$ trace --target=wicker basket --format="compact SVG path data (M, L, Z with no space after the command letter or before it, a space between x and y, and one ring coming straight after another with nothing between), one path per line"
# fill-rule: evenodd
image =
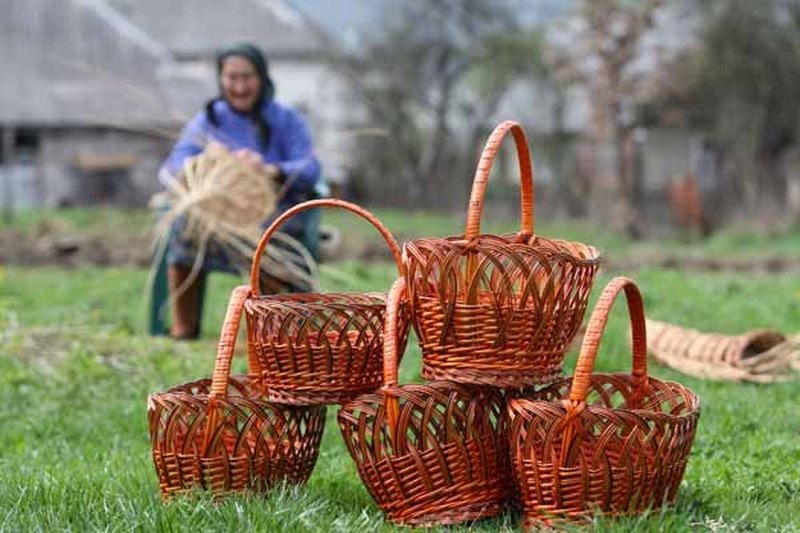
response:
M537 393L533 399L514 399L509 402L512 462L524 505L527 525L534 525L560 519L579 519L597 511L611 515L633 514L673 501L684 472L699 417L699 398L683 385L647 377L646 336L643 305L639 290L633 282L625 278L615 278L605 289L592 315L583 343L574 378L557 382ZM624 289L627 296L633 342L633 374L592 374L594 361L611 306L619 291Z
M281 215L265 232L254 254L251 275L252 296L245 302L249 346L258 358L269 400L280 403L302 405L341 403L365 392L373 391L382 385L382 336L385 307L385 295L379 293L269 295L260 297L258 287L260 258L268 242L286 220L303 211L321 207L336 207L348 210L366 219L381 233L392 252L401 276L403 271L400 249L391 234L376 217L356 205L339 200L323 199L298 204ZM403 315L401 340L407 339L408 321Z
M346 445L357 466L362 480L377 504L394 523L410 525L451 524L493 516L502 512L511 485L503 410L503 399L500 392L487 387L471 386L442 381L425 384L397 386L397 369L398 339L397 320L406 282L401 278L394 285L388 297L384 352L385 385L381 391L364 395L344 405L339 412L338 419Z
M533 234L533 173L527 141L521 127L513 122L504 122L495 129L487 142L476 171L469 207L465 235L456 237L418 239L405 244L404 258L414 326L423 349L423 377L430 379L449 379L460 382L513 388L551 382L560 376L564 355L582 320L599 258L595 248L583 244L539 237ZM485 190L491 168L503 139L508 132L512 133L516 144L521 173L521 231L512 235L480 235L479 228Z
M176 387L166 392L151 395L148 399L148 414L153 458L159 479L162 495L166 498L174 494L198 488L208 489L217 495L244 490L264 491L280 482L304 484L310 475L317 459L325 422L325 406L300 407L276 405L266 402L251 376L229 377L230 366L244 301L251 289L244 285L234 290L229 305L219 345L213 380L203 380ZM250 357L251 370L257 370L257 359Z

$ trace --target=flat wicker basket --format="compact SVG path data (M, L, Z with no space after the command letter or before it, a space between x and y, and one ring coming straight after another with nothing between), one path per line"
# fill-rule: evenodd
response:
M397 386L398 316L406 282L401 278L393 286L388 298L384 342L384 361L385 385L381 391L361 396L340 408L338 419L346 445L357 466L361 479L378 505L394 523L409 525L453 524L497 515L503 511L511 484L503 411L504 403L500 392L487 387L462 385L445 381Z
M448 379L459 382L514 388L551 382L560 376L563 358L583 318L599 258L596 248L579 243L544 238L533 234L533 172L528 145L523 131L517 123L508 121L499 125L488 139L476 171L470 200L465 235L456 237L418 239L405 244L404 256L413 323L423 350L423 376L428 379ZM481 235L479 230L485 191L491 168L503 139L510 131L515 141L521 172L521 230L513 235Z
M251 272L251 296L245 303L249 347L258 358L269 401L299 405L332 404L344 402L362 393L375 390L383 384L382 368L383 322L386 304L385 295L380 293L259 295L259 262L267 243L286 220L303 211L323 207L337 207L353 212L370 222L382 235L394 256L400 276L403 272L400 249L392 235L379 220L363 208L341 200L323 199L301 203L287 210L267 228L255 252ZM404 313L401 323L401 342L407 338L408 322Z
M228 308L219 344L213 380L203 380L179 386L148 397L148 415L153 459L164 498L194 489L207 489L217 495L246 490L264 491L281 482L303 485L309 477L317 459L325 421L325 406L304 407L276 405L266 401L254 380L255 375L230 377L230 366L244 301L251 289L244 285L234 290ZM252 355L249 359L251 370L257 375L257 361Z
M613 515L634 514L673 501L682 478L694 437L700 409L699 399L692 391L677 383L661 381L648 376L646 362L646 334L642 298L636 285L627 278L616 278L605 288L592 315L583 343L574 377L557 382L537 393L533 399L514 399L509 402L512 462L526 516L526 525L531 526L566 519L579 519L597 512ZM613 301L623 288L627 297L633 340L633 374L592 374L594 361Z

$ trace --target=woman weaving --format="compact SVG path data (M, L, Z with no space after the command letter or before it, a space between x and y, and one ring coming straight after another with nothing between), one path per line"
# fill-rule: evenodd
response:
M161 180L165 183L179 175L187 158L200 154L208 141L221 143L245 163L257 169L268 179L274 180L284 190L273 218L293 205L313 197L320 178L320 164L314 152L308 128L300 115L295 111L274 101L275 88L268 71L266 59L258 48L250 44L240 44L222 51L217 58L217 65L220 96L213 99L184 127L178 140L162 167ZM171 335L177 338L194 338L198 337L202 280L208 271L238 272L222 248L210 246L204 255L199 275L190 278L197 254L194 243L181 237L184 218L174 224L167 251L168 282L173 301ZM312 211L290 219L281 229L307 247L312 255L316 254L318 215Z

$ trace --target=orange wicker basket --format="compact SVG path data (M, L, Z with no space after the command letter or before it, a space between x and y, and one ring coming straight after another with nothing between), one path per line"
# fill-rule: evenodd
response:
M249 347L258 358L269 400L280 403L303 405L341 403L359 394L377 389L382 383L382 336L385 307L385 295L380 293L259 295L259 262L267 243L286 220L303 211L321 207L338 207L352 212L367 220L380 232L392 252L401 276L403 272L400 249L392 235L377 218L359 206L341 200L323 199L305 202L292 207L275 220L265 232L254 254L251 275L251 296L245 303ZM403 315L401 340L407 339L408 321Z
M381 391L361 396L343 406L339 411L338 420L346 445L357 466L361 479L378 505L394 523L409 525L451 524L493 516L502 512L511 486L503 399L499 391L486 387L463 385L445 381L397 386L398 318L406 282L401 278L393 286L388 298L384 340L384 386Z
M582 320L599 258L595 248L579 243L544 238L533 234L533 172L527 141L518 123L508 121L499 125L488 139L476 171L470 200L465 235L456 237L418 239L405 244L404 257L413 323L423 349L423 377L430 379L449 379L460 382L513 388L551 382L560 376L564 355ZM521 230L513 235L481 235L479 229L485 191L491 168L503 139L508 132L512 133L517 149L521 175Z
M254 382L254 376L230 377L230 366L243 304L251 288L244 286L234 290L228 308L219 344L213 380L203 380L179 386L165 392L151 395L148 399L148 414L153 458L162 494L166 498L174 494L198 488L208 489L216 495L245 490L264 491L280 482L299 484L306 483L316 462L325 423L325 406L302 407L276 405L265 401L259 387ZM251 371L257 371L258 360L249 356Z
M533 399L514 399L509 402L512 462L525 510L527 526L563 519L579 519L597 511L611 515L633 514L673 501L684 472L700 413L699 398L690 390L679 384L648 377L646 362L646 334L642 298L636 285L627 278L616 278L605 288L592 315L583 343L574 377L557 382L537 393ZM592 370L602 334L614 299L623 288L627 297L633 341L633 374L593 374Z

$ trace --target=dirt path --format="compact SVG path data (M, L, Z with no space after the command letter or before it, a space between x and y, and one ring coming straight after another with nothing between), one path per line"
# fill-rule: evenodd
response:
M151 237L146 235L87 234L10 230L0 231L0 264L27 265L39 266L50 265L69 267L84 265L111 266L131 266L144 267L150 265L151 251Z

